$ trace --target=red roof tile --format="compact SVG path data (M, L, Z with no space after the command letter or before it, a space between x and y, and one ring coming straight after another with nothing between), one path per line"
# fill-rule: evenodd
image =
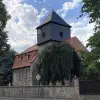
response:
M65 40L65 42L69 42L76 51L87 51L86 47L82 44L80 40L75 36L76 37L73 37L67 40Z
M32 45L31 49L30 48L26 50L22 53L20 55L16 55L13 67L13 69L24 68L22 67L27 67L31 66L31 62L34 61L37 56L38 52L38 51L34 49L33 48L33 47ZM28 59L26 54L30 55L29 58L30 59ZM29 50L33 50L32 49L34 50L32 51ZM22 59L19 58L22 57Z
M36 45L34 45L32 46L20 53L21 54L29 52L36 50L38 50L38 46Z

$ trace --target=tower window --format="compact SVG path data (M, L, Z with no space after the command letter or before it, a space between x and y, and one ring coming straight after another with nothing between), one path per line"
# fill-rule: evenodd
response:
M63 32L60 32L60 37L63 37Z
M42 37L45 37L45 33L46 32L42 33Z

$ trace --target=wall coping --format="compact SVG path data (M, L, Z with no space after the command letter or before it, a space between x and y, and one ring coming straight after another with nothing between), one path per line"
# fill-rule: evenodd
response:
M15 87L22 88L30 88L34 87L38 87L42 88L40 87L48 88L55 87L53 88L57 88L70 87L75 87L73 85L63 86L54 86L42 85L44 86L40 85L42 86L36 85L32 86L0 86L0 88L17 88Z

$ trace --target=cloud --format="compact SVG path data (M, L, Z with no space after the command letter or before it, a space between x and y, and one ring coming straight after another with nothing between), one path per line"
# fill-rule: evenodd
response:
M46 1L47 0L43 0L44 4Z
M38 4L44 3L47 1L45 0L33 0L34 3L40 3Z
M3 2L4 2L6 6L8 11L12 17L11 18L7 23L6 30L8 30L9 43L11 44L12 48L13 48L18 52L20 52L34 44L36 44L37 38L37 30L35 29L40 23L40 21L48 12L46 8L42 8L39 14L38 10L34 7L34 6L23 3L21 3L25 1L23 0L10 0L8 3L8 0L3 0ZM74 21L70 23L72 26L72 33L71 31L72 36L76 36L81 40L79 41L83 41L81 42L85 44L88 42L86 41L92 34L93 36L93 30L94 24L88 24L88 20L86 17L80 20L75 21L77 22ZM61 13L63 17L66 15L67 11L73 9L79 5L80 0L73 0L72 2L68 2L64 3L62 9L58 9L59 13Z
M7 22L6 29L8 32L9 43L10 43L12 48L13 48L18 52L20 52L25 49L31 45L36 44L37 38L36 36L37 32L35 28L39 25L40 21L38 17L38 10L34 7L30 5L26 4L25 3L21 4L23 0L10 0L10 2L6 2L9 0L5 0L2 2L4 2L10 15L11 15L11 19Z
M42 8L40 14L38 16L39 19L43 18L48 12L46 8Z
M85 17L82 19L80 20L82 21L78 20L77 22L73 22L69 25L72 25L72 33L71 31L72 38L74 36L78 37L81 42L85 45L86 45L87 41L88 40L90 36L92 36L94 32L93 33L93 29L95 24L94 23L90 24L88 23L88 19L89 18Z
M8 11L11 12L9 11L13 10L14 7L18 4L19 4L25 0L9 0L9 3L8 0L3 0L3 2L6 6Z
M9 43L10 43L12 48L13 48L18 52L20 52L34 44L36 44L37 40L37 32L36 28L40 23L41 18L43 18L48 11L47 12L46 8L42 8L40 14L38 11L34 6L26 4L24 1L25 0L10 0L8 3L8 0L3 0L3 2L6 6L8 12L11 16L11 19L7 22L6 29L8 32ZM44 3L47 0L43 0Z
M80 2L82 1L80 0L73 0L70 2L65 2L62 6L62 8L57 10L57 13L60 13L63 18L67 16L66 15L68 11L78 7Z

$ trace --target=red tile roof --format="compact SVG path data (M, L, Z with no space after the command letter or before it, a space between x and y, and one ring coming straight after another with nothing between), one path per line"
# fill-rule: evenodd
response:
M16 55L13 67L13 69L23 68L26 67L30 67L31 66L31 62L35 60L35 59L38 55L38 46L36 45L34 45L24 51L17 55ZM69 43L68 42L73 46L73 49L74 47L76 51L87 51L86 47L81 43L77 37L73 37L64 41L65 42ZM26 54L29 54L30 56L30 57L28 60ZM19 60L19 57L22 57L22 60Z
M32 46L20 53L21 54L23 54L29 52L36 50L38 50L38 46L36 45L34 45Z
M26 50L22 53L20 55L16 55L13 67L13 69L24 68L22 67L27 67L31 66L31 62L34 61L37 56L38 52L37 50L29 51L31 50L33 50L31 49L35 47L33 45L30 50L30 48ZM27 56L30 55L29 58L29 60ZM22 59L19 59L19 57L22 57ZM26 55L27 54L29 55Z
M65 42L69 42L76 51L87 51L86 47L82 44L80 40L75 36L76 37L73 37L67 40L65 40Z

